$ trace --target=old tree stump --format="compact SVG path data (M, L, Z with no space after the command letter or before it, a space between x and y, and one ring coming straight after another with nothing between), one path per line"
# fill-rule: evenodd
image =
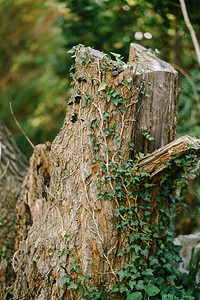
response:
M20 151L14 141L9 131L0 119L0 299L4 299L6 292L7 287L11 286L14 280L14 274L13 270L11 266L11 261L14 253L15 237L15 224L17 211L16 210L16 202L21 190L21 186L28 170L28 162L24 155Z
M16 273L16 279L14 291L14 299L126 299L141 299L160 294L159 283L155 282L157 274L171 272L166 270L167 259L163 253L172 242L170 229L172 225L171 214L174 204L173 192L175 188L173 176L184 166L181 160L184 155L191 155L189 165L194 162L200 146L193 138L185 137L174 141L177 118L177 106L178 96L177 73L169 64L160 60L141 46L132 44L128 63L124 64L119 56L113 53L115 60L100 52L89 48L79 47L75 48L75 66L71 69L73 80L73 86L63 127L53 142L49 155L36 146L32 159L32 163L18 203L19 208L29 204L33 223L27 234L25 217L18 220L18 237L14 265ZM33 197L32 183L36 191ZM39 211L36 203L42 207Z

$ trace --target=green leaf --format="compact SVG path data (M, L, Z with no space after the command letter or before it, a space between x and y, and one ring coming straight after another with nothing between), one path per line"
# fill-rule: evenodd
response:
M150 284L147 291L148 296L153 296L157 295L160 291L160 289L154 285L152 284Z
M147 269L143 271L142 274L143 275L148 276L150 276L148 275L153 276L153 270L151 269Z
M78 286L72 281L69 286L68 289L68 290L71 289L77 289Z
M148 132L144 131L143 130L143 134L149 141L154 140L154 137L149 134Z
M120 293L122 293L128 291L128 288L124 285L126 284L124 284L120 285L120 289L119 287Z
M135 286L136 282L136 281L129 280L128 283L129 286L132 291L134 286Z
M119 58L121 57L121 55L113 52L110 52L114 57Z
M130 294L129 294L126 299L129 300L134 300L132 299L137 300L141 300L142 298L142 294L139 292L135 292Z
M125 271L121 270L118 272L119 278L119 280L122 281L125 276L124 272Z
M155 52L156 54L160 54L160 51L156 48L155 47Z
M112 293L117 292L119 291L119 290L118 286L114 285L111 292L114 292Z
M100 83L98 90L98 92L103 90L107 87L107 83L108 82L104 81Z
M110 114L107 112L106 111L103 117L103 120L106 120L107 117L110 117Z
M117 255L118 256L123 256L125 254L121 251L119 251Z
M169 295L166 294L162 296L162 300L173 300L174 299L172 295L169 294Z
M60 285L61 287L66 284L69 284L70 282L70 278L66 275L64 275L61 279Z
M145 286L143 280L139 280L136 286L136 289L141 290L146 290L146 284Z

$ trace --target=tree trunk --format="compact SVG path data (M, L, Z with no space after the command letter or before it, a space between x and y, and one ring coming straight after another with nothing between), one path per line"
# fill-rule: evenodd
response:
M19 249L15 257L16 278L14 295L14 299L77 299L82 298L75 285L71 289L69 278L86 281L85 275L89 276L92 284L99 290L104 290L111 299L122 299L122 296L111 293L112 286L119 282L118 271L122 269L128 257L118 256L119 251L123 251L128 243L128 234L135 229L129 225L128 230L124 231L116 226L120 218L126 222L125 217L119 213L116 218L116 211L119 207L121 197L117 191L117 186L120 182L117 178L117 173L137 152L151 152L174 140L177 117L177 73L170 65L147 53L145 49L133 44L135 50L135 62L122 65L118 56L114 62L101 52L88 48L81 47L76 50L76 59L73 89L63 127L54 141L50 152L51 176L49 187L42 178L42 191L46 193L45 209L41 211L40 219L35 219L31 228L19 245ZM24 185L25 192L20 196L19 203L27 203L32 211L39 196L30 194L33 183L29 179ZM36 171L38 162L33 156L28 178L34 178L35 191L39 189L38 175ZM137 200L132 196L125 201L125 206ZM151 212L151 219L159 217L152 207ZM152 198L156 199L156 193L152 190ZM33 198L32 203L28 203L25 199ZM145 235L143 228L140 233ZM89 285L85 281L85 288ZM153 250L156 245L152 244Z
M0 274L0 298L3 299L6 293L6 287L13 283L14 279L14 273L11 266L11 260L14 253L15 233L16 211L16 204L17 198L20 193L21 185L28 170L28 162L24 155L20 151L17 147L12 138L10 133L1 120L0 121L0 259L1 263Z

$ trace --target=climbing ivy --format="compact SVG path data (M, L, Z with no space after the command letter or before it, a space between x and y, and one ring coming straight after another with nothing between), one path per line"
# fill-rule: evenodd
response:
M121 295L121 299L137 300L148 299L160 299L164 300L171 299L197 299L200 295L200 286L193 281L193 285L187 286L187 279L181 280L182 276L175 265L180 262L179 249L173 244L174 236L174 227L173 218L175 217L174 208L177 201L181 202L180 187L187 184L187 174L193 172L197 159L195 151L181 157L168 164L168 168L172 170L179 166L178 170L171 175L162 173L155 182L150 178L150 174L144 170L138 172L139 160L145 154L137 153L133 159L125 157L121 147L123 140L123 132L126 112L134 103L134 96L128 104L123 93L108 86L107 81L102 81L99 85L96 95L100 102L103 98L108 103L112 102L115 108L112 115L120 112L122 119L120 131L117 123L108 124L107 120L111 115L109 111L102 114L99 107L95 104L91 95L87 92L81 91L81 87L77 84L79 99L82 106L93 106L96 110L96 114L91 117L89 124L91 132L90 140L93 146L93 154L92 165L98 162L100 179L97 184L98 192L98 200L107 200L114 201L116 205L115 216L118 221L116 225L117 230L126 232L128 239L125 248L118 251L117 257L124 257L124 267L116 273L112 270L113 275L116 279L116 283L113 287L111 294ZM79 258L76 257L67 274L62 277L61 286L79 292L83 299L108 299L104 291L99 291L93 286L89 284L89 277L81 271ZM99 72L112 72L111 74L114 78L122 72L124 64L120 55L111 53L115 57L114 62L109 55L102 55L103 60L100 66ZM91 62L89 47L76 58L76 53L80 46L76 46L69 52L75 56L75 61L84 66ZM129 78L120 84L131 93L133 86ZM73 234L68 231L64 238L67 243L73 238ZM109 147L109 140L117 146L114 155ZM147 132L143 131L144 137L150 141L154 138ZM135 148L132 141L129 145L130 152ZM87 79L78 77L78 83ZM101 137L95 133L98 128ZM104 257L108 262L108 257L104 253ZM72 77L76 80L73 72ZM148 96L145 93L144 98ZM91 77L91 85L93 80Z

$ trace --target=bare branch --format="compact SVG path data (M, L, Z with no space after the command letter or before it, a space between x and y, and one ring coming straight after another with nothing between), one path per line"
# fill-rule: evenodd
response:
M183 14L184 20L189 31L191 35L193 43L196 53L199 64L200 66L200 49L196 35L192 25L191 25L188 15L186 7L184 0L178 0L180 1L181 9Z
M10 110L13 117L17 125L21 131L23 135L24 135L28 142L34 150L35 147L26 134L20 125L15 116L12 109L12 105L10 101Z

